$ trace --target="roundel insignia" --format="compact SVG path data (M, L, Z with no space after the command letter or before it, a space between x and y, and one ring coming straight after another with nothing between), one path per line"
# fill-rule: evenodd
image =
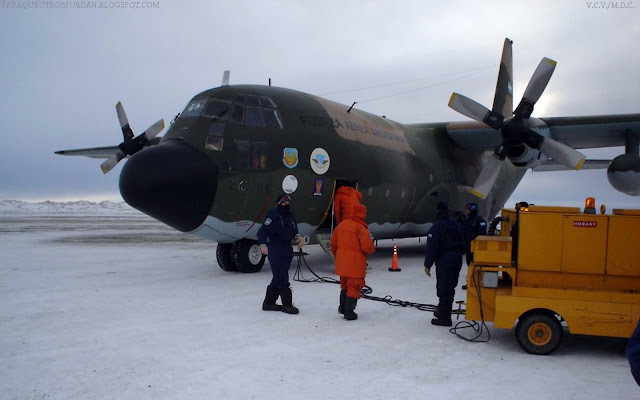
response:
M298 186L298 182L295 176L291 175L287 175L283 180L282 184L282 188L283 190L286 194L290 194L296 191Z
M310 163L313 171L319 175L325 174L328 170L330 165L330 158L328 154L324 149L320 148L315 148L311 154L310 159Z

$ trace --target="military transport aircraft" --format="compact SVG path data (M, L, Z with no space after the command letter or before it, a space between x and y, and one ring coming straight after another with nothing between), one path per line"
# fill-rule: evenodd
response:
M367 207L369 228L376 239L424 236L434 220L436 202L445 200L452 210L462 211L467 202L478 202L481 215L488 218L496 214L513 192L527 170L551 170L587 168L608 168L609 182L618 190L629 195L640 196L640 159L638 152L640 133L640 114L549 118L532 118L532 111L550 79L556 63L546 58L542 60L530 81L518 106L513 110L512 87L512 43L508 38L504 43L494 102L491 110L459 94L452 95L448 106L475 121L428 123L407 125L295 90L261 85L229 85L226 70L221 86L197 94L174 120L162 138L155 137L165 127L162 120L135 138L121 103L115 106L125 140L118 146L60 151L56 154L108 158L101 166L105 174L125 157L131 156L121 171L119 185L121 195L129 205L178 230L218 242L217 259L221 269L255 272L261 269L264 259L257 245L256 234L266 213L280 193L290 194L300 233L321 241L333 229L332 202L335 189L342 185L357 186L363 195L362 201ZM612 161L587 161L575 148L624 146L627 151Z

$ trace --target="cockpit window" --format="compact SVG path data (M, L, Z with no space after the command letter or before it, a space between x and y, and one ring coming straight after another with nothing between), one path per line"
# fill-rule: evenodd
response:
M231 114L231 120L232 122L236 122L242 124L244 121L244 106L236 103L233 106Z
M257 126L261 127L265 126L262 110L260 107L247 106L246 109L245 124L249 126Z
M236 123L243 124L247 126L276 128L280 129L284 129L283 119L274 101L269 97L250 94L237 94L230 112L231 115L230 120Z
M215 118L218 120L227 120L229 116L230 102L214 99L210 99L202 115L202 116L206 117Z
M207 100L205 99L201 99L199 100L195 100L191 102L181 114L180 116L183 117L198 117L201 113L204 108L205 104Z
M250 105L255 105L259 106L260 105L260 101L258 96L256 95L248 95L247 98L247 104Z
M263 106L268 107L273 107L273 108L277 107L270 97L262 96L261 95L262 104Z
M278 111L277 110L269 109L264 109L264 117L265 123L267 127L274 127L278 128L283 129L283 125Z

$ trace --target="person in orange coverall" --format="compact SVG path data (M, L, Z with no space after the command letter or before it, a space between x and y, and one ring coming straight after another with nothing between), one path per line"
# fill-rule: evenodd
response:
M334 231L331 238L331 251L335 256L335 273L340 276L341 291L338 312L344 315L344 320L355 320L358 316L354 311L358 300L361 296L361 291L365 285L365 281L367 261L367 255L373 253L375 249L372 236L369 231L365 221L366 215L366 206L357 203L349 209L349 218L343 220Z
M360 204L360 201L363 195L356 189L349 186L340 186L337 190L334 196L334 212L336 224L340 224L343 220L348 218L353 206Z

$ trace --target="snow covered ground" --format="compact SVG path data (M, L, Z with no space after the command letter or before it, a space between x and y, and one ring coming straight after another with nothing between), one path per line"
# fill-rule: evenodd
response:
M261 304L270 275L268 264L256 275L223 272L215 263L215 245L175 231L120 204L113 207L67 203L36 207L27 203L4 201L0 205L0 399L467 399L639 399L640 389L632 379L624 352L625 340L568 335L557 352L549 356L531 356L519 348L512 331L491 328L491 340L486 343L469 343L454 336L448 329L430 325L431 314L412 307L393 307L384 303L362 299L358 304L359 320L346 322L336 313L339 287L328 283L304 283L292 281L295 303L302 312L298 315L261 311ZM425 277L422 266L424 240L410 239L398 241L400 273L390 273L392 241L381 241L371 261L366 283L374 289L372 295L422 303L436 303L435 280ZM306 246L306 261L317 274L333 278L332 264L318 246ZM457 299L463 299L466 292L457 290ZM304 277L312 275L303 267Z

